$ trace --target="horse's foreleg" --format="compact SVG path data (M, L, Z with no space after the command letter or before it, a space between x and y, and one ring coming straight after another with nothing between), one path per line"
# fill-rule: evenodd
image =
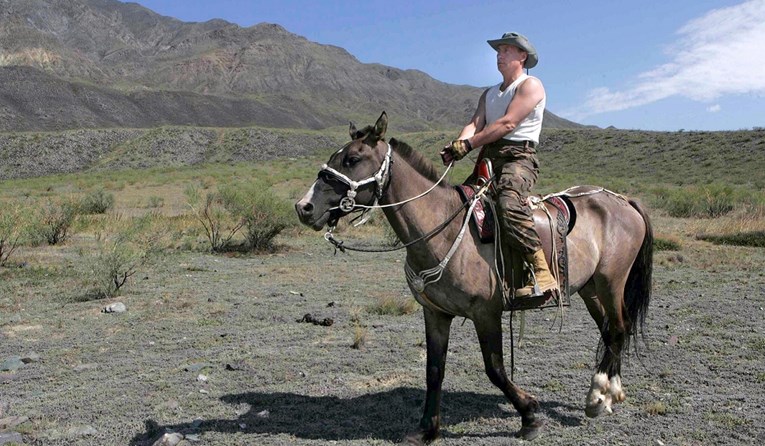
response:
M475 321L476 329L481 347L486 373L492 383L500 389L512 404L522 417L522 428L516 435L526 440L531 440L537 437L541 430L543 423L536 418L536 413L539 409L539 404L535 397L523 390L508 379L504 365L502 340L501 315L497 314L486 320Z
M404 440L405 444L419 445L434 440L438 435L440 424L440 406L444 373L452 316L436 312L424 307L427 351L427 362L426 377L427 389L425 406L418 430L408 435Z

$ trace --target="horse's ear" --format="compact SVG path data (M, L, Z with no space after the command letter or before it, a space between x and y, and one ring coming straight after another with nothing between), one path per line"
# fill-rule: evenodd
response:
M356 127L353 122L350 122L349 130L349 134L352 140L355 139L356 139L357 132L358 132Z
M378 140L380 140L384 138L385 133L387 129L387 115L384 110L376 122L374 129L375 135Z

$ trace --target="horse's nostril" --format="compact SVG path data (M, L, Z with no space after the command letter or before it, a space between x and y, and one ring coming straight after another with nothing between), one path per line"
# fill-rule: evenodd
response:
M313 211L313 206L311 203L307 202L299 202L295 205L297 213L304 216L311 215Z

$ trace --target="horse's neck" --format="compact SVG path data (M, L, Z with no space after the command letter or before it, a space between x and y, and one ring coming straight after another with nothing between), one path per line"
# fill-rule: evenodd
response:
M384 212L394 231L403 243L408 243L425 235L446 221L456 210L460 204L458 194L453 188L436 186L431 192L418 199L399 206L384 208ZM397 155L392 165L391 181L381 202L382 204L397 203L405 201L422 193L433 187L434 182L426 177L411 166L401 156ZM442 245L445 241L454 231L450 228L435 235L428 244ZM462 219L458 218L448 224L451 225Z

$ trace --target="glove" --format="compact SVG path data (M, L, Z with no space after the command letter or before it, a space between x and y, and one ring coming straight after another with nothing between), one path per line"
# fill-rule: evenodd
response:
M457 161L463 158L469 152L473 149L468 139L463 139L461 140L453 140L449 145L445 146L441 153L441 157L445 164L452 160Z

